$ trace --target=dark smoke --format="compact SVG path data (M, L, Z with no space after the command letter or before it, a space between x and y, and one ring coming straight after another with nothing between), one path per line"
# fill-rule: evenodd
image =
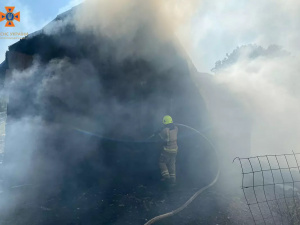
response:
M6 199L2 200L3 224L124 224L124 220L129 220L135 224L139 224L148 216L147 211L128 213L127 208L110 210L109 206L114 205L113 198L135 194L138 186L149 187L150 196L157 192L159 177L157 162L160 146L160 142L142 142L161 125L161 119L166 114L172 115L174 120L194 127L200 130L209 127L206 105L191 77L187 61L176 42L169 39L160 39L153 31L154 27L148 23L138 25L129 43L135 46L134 51L129 54L122 54L128 40L124 37L112 38L100 33L78 30L74 24L72 11L60 16L43 30L10 47L10 55L16 52L33 56L32 62L24 68L19 67L18 63L7 65L11 68L5 91L9 95L5 163ZM216 166L207 143L191 133L181 130L182 138L178 160L178 180L188 187L197 187L209 182ZM167 206L172 208L183 203L187 196ZM159 207L153 213L159 213Z

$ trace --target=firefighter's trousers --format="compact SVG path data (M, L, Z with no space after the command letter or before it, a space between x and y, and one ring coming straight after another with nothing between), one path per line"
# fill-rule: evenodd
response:
M159 161L159 165L161 173L163 180L170 180L171 182L175 182L176 180L176 158L177 152L168 152L164 150L163 150L160 156Z

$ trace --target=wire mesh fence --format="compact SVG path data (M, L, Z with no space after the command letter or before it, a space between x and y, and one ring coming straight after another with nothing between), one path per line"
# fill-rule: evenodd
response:
M294 224L300 224L300 153L294 153L292 154L272 155L268 155L244 158L236 158L240 164L242 172L242 189L253 220L254 224Z

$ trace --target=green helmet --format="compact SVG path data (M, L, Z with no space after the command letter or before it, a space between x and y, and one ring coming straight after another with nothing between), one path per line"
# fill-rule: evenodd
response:
M165 125L173 123L173 121L171 117L172 116L167 115L165 116L164 116L163 120L163 124L165 124Z

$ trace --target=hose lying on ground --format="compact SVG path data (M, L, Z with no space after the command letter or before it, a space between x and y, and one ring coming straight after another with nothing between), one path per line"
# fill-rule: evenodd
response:
M156 222L165 218L170 217L175 215L184 209L203 192L214 185L217 181L219 177L220 172L220 168L218 166L218 171L214 179L211 183L204 187L200 189L185 203L182 206L175 210L168 213L157 216L148 221L145 225L150 225ZM182 124L175 124L175 125L187 128L191 130L192 130L198 134L208 142L214 151L216 155L217 160L218 158L218 154L215 147L214 146L210 140L203 134L199 131L189 126ZM86 133L86 134L109 140L115 141L126 142L133 142L130 140L117 140L105 137L98 134L77 128L72 128L80 132ZM155 135L152 135L145 140L147 140L151 139ZM146 141L144 140L142 141L134 141L136 142L140 142L142 143Z
M165 218L173 216L178 213L184 209L194 200L203 192L214 185L217 181L219 177L220 172L220 168L218 166L218 171L214 179L211 183L204 187L200 189L185 203L180 207L173 211L157 216L153 218L143 225L150 225L156 222ZM213 149L215 153L217 158L218 158L218 155L216 150L214 146L210 140L199 131L193 128L183 124L176 124L174 125L185 127L190 129L196 132L197 133L206 140L210 144Z

